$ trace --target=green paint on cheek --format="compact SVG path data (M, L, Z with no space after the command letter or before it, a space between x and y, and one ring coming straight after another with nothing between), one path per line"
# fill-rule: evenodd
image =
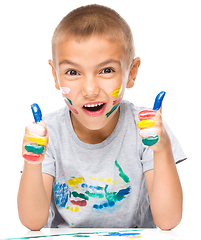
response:
M119 164L118 163L116 159L115 164L118 168L119 170L119 175L126 183L130 182L129 178L123 171Z
M25 149L29 152L35 153L42 154L44 150L44 147L40 145L36 145L28 144L25 146Z
M106 115L107 118L115 111L120 104L121 103L119 103L115 105Z
M150 137L142 139L143 144L147 146L151 146L157 143L159 139L158 135L154 136L156 137Z
M69 99L63 96L64 100L71 105L72 105L72 101Z

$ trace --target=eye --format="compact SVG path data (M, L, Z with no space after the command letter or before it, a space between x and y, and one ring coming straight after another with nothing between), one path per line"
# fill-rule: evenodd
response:
M108 74L114 72L114 70L110 68L106 68L102 70L101 73L106 74Z
M68 70L65 74L72 76L75 76L80 74L75 70Z

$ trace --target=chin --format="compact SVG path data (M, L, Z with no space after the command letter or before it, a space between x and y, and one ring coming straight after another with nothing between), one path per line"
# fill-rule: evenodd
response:
M87 129L95 131L95 130L99 130L103 128L107 125L107 122L102 122L102 123L94 121L90 123L88 122L85 124L83 124Z

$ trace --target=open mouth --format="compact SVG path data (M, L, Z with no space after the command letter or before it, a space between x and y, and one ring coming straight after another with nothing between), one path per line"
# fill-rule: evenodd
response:
M83 106L83 108L87 110L88 111L95 112L101 110L105 104L106 103L101 103L97 104L88 104Z
M95 103L91 104L87 104L83 106L83 109L86 114L92 117L97 117L103 114L106 106L106 103Z

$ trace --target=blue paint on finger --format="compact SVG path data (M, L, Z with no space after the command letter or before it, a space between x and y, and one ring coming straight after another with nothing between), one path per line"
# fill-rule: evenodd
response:
M158 111L160 108L163 100L165 96L166 92L162 91L156 96L155 100L153 110Z
M35 103L31 105L32 112L34 117L35 123L40 122L42 119L42 113L40 109L40 108L37 103Z

